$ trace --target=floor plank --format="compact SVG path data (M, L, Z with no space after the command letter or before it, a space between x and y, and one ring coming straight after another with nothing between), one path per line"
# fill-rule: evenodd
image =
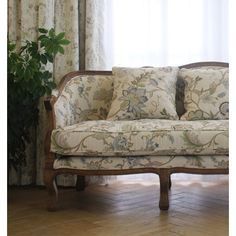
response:
M45 208L45 202L47 194L44 188L36 187L13 187L9 189L8 198L8 236L71 236L75 235L98 236L149 236L153 235L170 236L174 235L189 236L224 236L228 235L228 176L216 177L213 176L205 178L188 175L182 175L182 177L173 177L173 182L170 194L170 207L169 211L160 211L158 207L159 195L159 189L158 178L154 177L141 180L137 177L133 176L129 178L122 177L117 181L108 185L95 185L87 187L84 192L77 192L72 188L61 188L59 191L59 198L60 210L56 212L47 212Z

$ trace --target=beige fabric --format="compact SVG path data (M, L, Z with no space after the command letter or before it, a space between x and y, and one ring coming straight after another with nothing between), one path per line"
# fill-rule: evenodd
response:
M130 68L114 67L112 70L114 77L114 89L111 107L107 119L110 120L131 120L148 118L161 119L178 119L176 111L175 103L176 85L178 68L167 67L153 68Z
M106 69L105 55L106 51L106 46L108 46L109 45L104 45L105 37L104 29L104 25L111 19L105 19L104 9L109 2L110 1L102 0L86 0L86 4L85 9L86 7L85 22L85 69L88 70L102 70Z
M112 97L113 89L113 80L112 76L96 75L97 76L89 75L82 75L75 77L68 82L54 106L56 118L56 127L63 127L75 124L82 121L91 120L99 120L106 119L110 106Z
M51 143L51 151L62 155L99 156L128 156L151 155L221 155L228 154L228 120L198 121L179 121L150 119L143 120L125 121L107 121L103 120L93 121L85 121L74 125L56 129L52 132Z
M228 103L229 105L228 90L228 80L229 72L228 68L223 68L221 69L181 69L179 72L179 76L184 80L185 84L185 89L184 104L186 112L181 118L181 120L201 120L206 119L210 120L217 119L228 119L229 110Z
M181 167L202 169L206 168L215 169L225 169L229 167L229 156L140 156L138 157L71 157L59 158L54 161L54 169L67 168L71 169L88 170L123 170L128 169L151 168L166 168Z

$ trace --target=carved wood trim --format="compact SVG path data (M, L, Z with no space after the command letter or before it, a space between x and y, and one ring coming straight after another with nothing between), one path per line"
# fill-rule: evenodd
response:
M53 211L57 210L58 195L58 191L56 183L56 173L51 169L45 169L44 172L44 182L48 192L48 198L47 207L48 211Z
M164 169L168 170L170 174L177 173L201 174L206 174L204 175L211 174L228 174L230 170L226 169L208 169L198 168L200 169L194 168L190 168L177 167L173 168L145 168L133 169L113 170L86 170L70 169L64 168L58 169L54 169L55 174L69 174L85 176L100 175L116 175L133 174L146 173L150 173L157 174Z
M207 62L200 62L192 63L180 66L179 65L180 70L181 68L185 68L187 69L199 67L210 66L228 67L229 67L229 63L223 62L209 61Z
M49 97L47 97L44 102L44 103L48 118L48 127L45 139L44 151L45 153L45 169L53 169L53 165L55 158L55 153L52 153L50 150L51 140L51 136L52 130L56 127L55 124L55 116L54 109L55 97L53 96Z
M168 210L169 208L169 196L170 178L170 170L168 169L164 169L164 168L160 170L158 174L159 174L160 184L160 193L159 208L162 210Z

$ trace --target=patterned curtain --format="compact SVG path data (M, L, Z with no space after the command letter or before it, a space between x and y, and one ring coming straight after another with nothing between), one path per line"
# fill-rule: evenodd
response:
M110 10L111 8L111 0L80 0L80 61L80 69L93 70L103 70L107 69L107 64L106 59L109 57L106 55L110 53L110 49L109 45L110 41L107 40L109 35L107 24L110 24L112 19Z
M35 40L37 37L37 29L41 27L48 28L54 27L57 32L66 32L66 36L71 42L67 47L63 56L58 56L55 61L54 67L50 68L53 72L56 83L67 73L74 70L78 70L79 66L79 47L78 49L79 25L78 21L79 13L78 0L26 0L22 1L14 0L8 0L8 34L9 40L14 40L19 47L23 41L27 39L30 40ZM45 155L44 154L44 142L47 126L47 120L42 100L41 101L39 106L40 110L40 114L39 125L36 131L32 131L32 140L31 144L27 146L27 166L22 168L17 174L12 170L9 174L9 184L25 185L32 184L43 185L43 171ZM63 176L58 179L58 184L65 185L72 185L75 181L73 176Z

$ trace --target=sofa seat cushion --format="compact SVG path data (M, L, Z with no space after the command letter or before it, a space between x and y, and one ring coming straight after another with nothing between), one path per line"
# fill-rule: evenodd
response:
M62 155L85 156L129 156L152 155L221 155L228 154L228 120L222 120L187 121L179 121L156 119L142 119L144 120L122 121L108 121L104 120L92 121L86 121L70 126L53 130L51 138L51 151Z

